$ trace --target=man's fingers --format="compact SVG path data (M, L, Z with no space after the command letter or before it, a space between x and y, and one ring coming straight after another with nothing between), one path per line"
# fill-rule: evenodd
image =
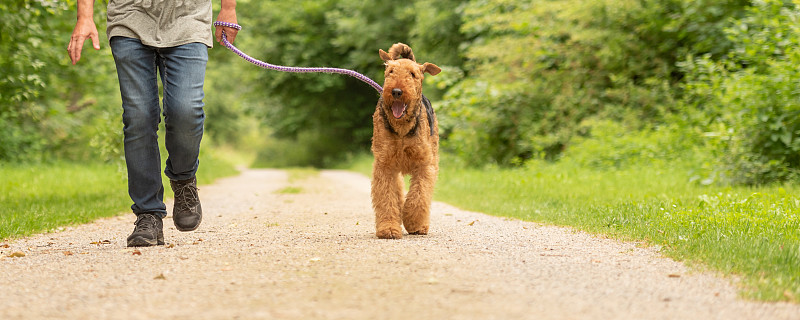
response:
M231 43L233 43L237 34L238 30L231 28L218 26L215 31L215 37L217 41L217 42L222 43L222 37L223 31L225 35L227 40Z
M74 66L80 59L82 54L82 48L87 38L91 39L92 45L95 50L100 50L100 46L99 37L97 33L92 33L87 36L81 35L73 36L68 46L68 50L71 61Z
M73 65L74 65L80 60L82 48L78 47L77 49L73 49L73 51L71 55Z
M99 38L98 34L94 33L90 35L91 41L92 39L92 44L95 50L100 50Z
M82 48L88 38L90 38L93 46L95 50L100 50L100 45L99 36L94 22L90 19L79 19L74 28L67 48L72 64L76 64L81 59Z
M70 59L72 64L74 65L75 63L74 59L72 55L72 42L71 39L68 45L67 52L68 50L68 55Z
M80 60L82 48L82 44L85 39L86 38L82 39L79 37L73 37L72 40L69 45L68 49L71 60L73 65L74 65Z
M230 43L234 43L238 30L237 30L233 28L225 28L226 37Z
M221 38L222 28L218 26L216 26L215 29L215 38L217 42L221 42Z

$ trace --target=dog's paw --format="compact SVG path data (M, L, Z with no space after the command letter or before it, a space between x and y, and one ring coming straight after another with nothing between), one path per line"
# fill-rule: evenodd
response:
M398 229L388 228L389 229L384 229L376 231L376 236L381 239L399 239L403 238L402 231Z
M417 230L409 230L409 234L412 235L427 235L429 227L428 226L424 226L422 227L421 227Z

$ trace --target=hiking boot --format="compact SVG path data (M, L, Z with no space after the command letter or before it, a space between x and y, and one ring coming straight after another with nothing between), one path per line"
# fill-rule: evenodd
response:
M164 245L163 226L162 220L158 215L150 213L143 213L138 215L135 224L136 226L133 232L127 239L127 247L142 247L160 245Z
M179 181L171 180L170 184L174 193L174 205L172 215L174 224L179 231L192 231L198 228L202 220L202 210L196 185L196 177L191 179Z

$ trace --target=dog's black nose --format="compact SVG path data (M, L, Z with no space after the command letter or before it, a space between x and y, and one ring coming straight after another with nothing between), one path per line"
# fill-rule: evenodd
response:
M392 95L394 98L398 98L402 96L403 92L403 90L398 88L394 88L393 90L392 88Z

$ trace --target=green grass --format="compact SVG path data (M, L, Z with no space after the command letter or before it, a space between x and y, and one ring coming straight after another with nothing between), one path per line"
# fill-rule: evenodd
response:
M299 187L296 187L290 186L275 191L275 193L280 194L299 194L303 192L303 189Z
M318 176L319 174L319 170L312 168L289 168L284 170L288 173L288 183L294 183L303 180ZM303 188L295 186L287 186L287 187L277 190L273 193L280 194L299 194L304 192Z
M449 166L444 158L434 198L462 208L494 215L565 226L629 241L642 241L650 245L660 246L664 254L702 270L709 269L729 275L742 276L742 295L758 300L800 302L800 199L798 186L791 185L756 188L705 186L689 183L689 170L679 165L641 166L618 170L602 170L579 167L565 163L553 164L544 163L519 169L464 169ZM371 157L361 157L353 165L353 169L368 175Z
M0 203L0 239L29 235L33 233L50 230L65 225L88 222L100 217L112 216L127 209L129 202L124 173L120 171L116 165L100 164L57 163L42 165L18 165L0 164Z
M130 212L130 201L127 191L126 173L123 165L112 163L81 163L58 162L49 164L31 165L0 163L0 222L0 240L44 232L68 225L91 222L96 219ZM200 159L201 166L197 176L200 184L209 183L219 177L233 175L237 173L233 165L220 157L203 150ZM167 198L172 196L167 179L164 178Z
M293 183L302 180L314 177L319 176L319 170L312 168L291 168L285 169L288 174L288 182Z

